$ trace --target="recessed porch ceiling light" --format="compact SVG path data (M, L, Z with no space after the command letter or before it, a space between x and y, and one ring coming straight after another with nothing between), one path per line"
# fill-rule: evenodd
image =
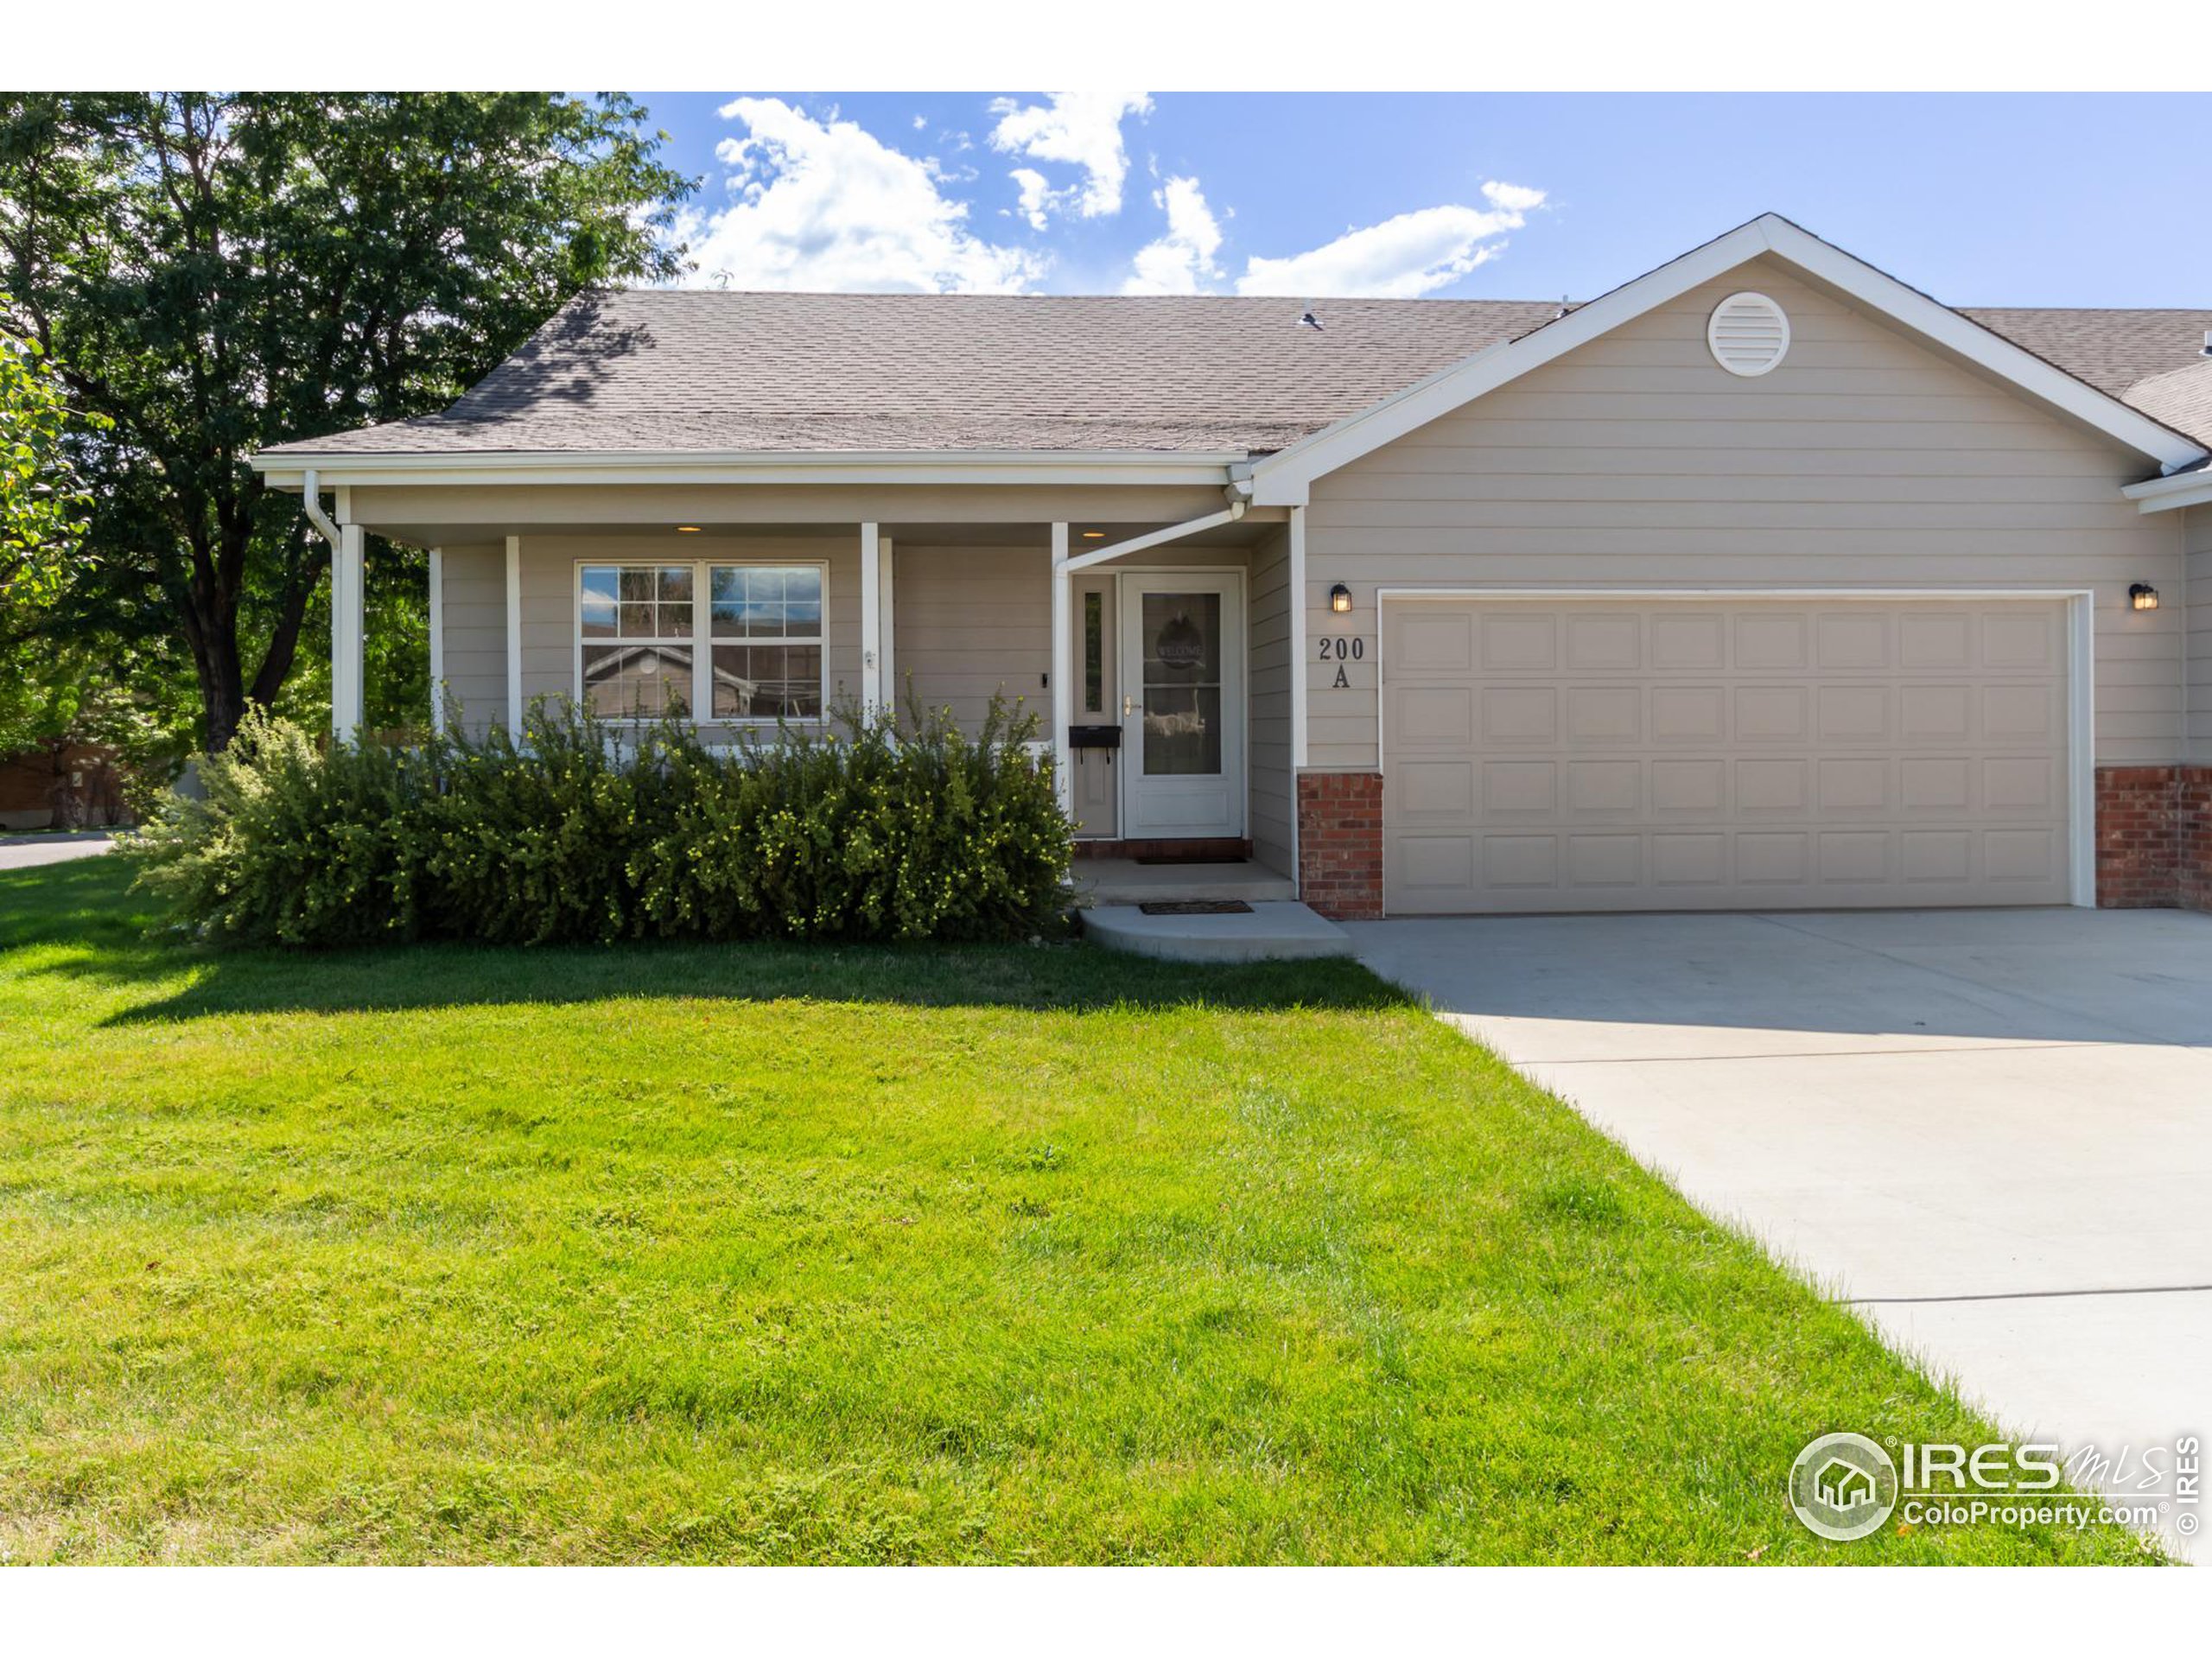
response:
M700 533L701 526L691 524L680 524L673 527L677 533Z
M1105 532L1100 530L1092 529L1081 531L1082 537L1085 539L1101 539L1104 537Z

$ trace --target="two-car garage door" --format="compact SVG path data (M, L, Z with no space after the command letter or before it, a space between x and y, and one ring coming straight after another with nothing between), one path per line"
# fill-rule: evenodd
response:
M1592 597L1566 600L1389 599L1382 609L1386 909L1392 913L2054 904L2069 899L2066 604L2062 600L1656 600Z

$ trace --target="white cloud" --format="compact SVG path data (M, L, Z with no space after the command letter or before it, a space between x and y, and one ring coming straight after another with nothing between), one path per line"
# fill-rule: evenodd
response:
M992 245L967 228L967 205L946 197L939 187L944 177L933 163L893 149L851 121L817 118L779 99L741 98L721 107L720 115L743 124L746 136L722 140L715 154L728 168L731 204L717 212L684 213L677 226L699 267L693 281L745 289L882 291L1020 291L1034 284L1047 262L1030 251Z
M1122 293L1132 295L1187 295L1203 292L1209 283L1223 275L1215 260L1224 236L1195 177L1170 177L1154 198L1167 215L1166 234L1140 250L1135 257L1133 272L1122 284Z
M988 138L993 148L1004 153L1080 167L1085 176L1081 187L1054 193L1048 200L1054 207L1071 201L1082 217L1091 218L1119 212L1129 162L1121 129L1125 116L1148 114L1154 105L1147 93L1051 93L1049 105L1020 105L1010 99L995 99L988 107L1000 119Z
M1503 233L1523 226L1526 213L1541 205L1544 192L1493 181L1481 187L1489 208L1450 204L1401 214L1374 226L1351 231L1321 247L1283 258L1251 257L1237 283L1239 293L1298 297L1335 296L1416 297L1453 282L1493 257L1503 248Z
M1546 193L1541 190L1494 181L1483 183L1481 192L1493 207L1506 213L1522 213L1540 207L1546 199Z
M1009 176L1016 184L1020 192L1019 211L1035 231L1042 232L1046 228L1047 219L1046 206L1052 196L1049 182L1044 175L1031 168L1020 168L1011 170Z

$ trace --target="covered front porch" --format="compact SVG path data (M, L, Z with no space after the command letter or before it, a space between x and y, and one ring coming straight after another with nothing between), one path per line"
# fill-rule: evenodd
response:
M830 523L678 516L671 501L662 522L393 523L359 490L340 493L333 634L333 728L348 735L361 721L361 553L363 525L429 548L431 672L436 715L480 729L518 723L533 702L570 699L609 721L691 717L711 742L736 742L749 730L827 721L839 708L944 710L969 730L980 728L995 696L1039 718L1084 855L1077 883L1096 893L1152 893L1209 871L1205 887L1262 881L1268 898L1290 896L1296 864L1293 777L1298 713L1290 693L1304 608L1294 604L1300 527L1288 511L1230 505L1175 518L906 517Z

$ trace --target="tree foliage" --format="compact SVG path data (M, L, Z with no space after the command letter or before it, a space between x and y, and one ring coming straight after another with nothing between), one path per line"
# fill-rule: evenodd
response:
M666 237L688 181L662 164L642 107L622 94L0 94L0 288L12 293L0 323L41 348L77 409L111 423L70 440L79 474L94 495L84 566L73 574L56 629L111 635L149 658L188 659L207 748L224 747L249 706L274 704L293 669L308 608L329 562L296 498L266 489L245 460L264 446L435 411L497 364L570 296L593 285L671 277L683 264Z

